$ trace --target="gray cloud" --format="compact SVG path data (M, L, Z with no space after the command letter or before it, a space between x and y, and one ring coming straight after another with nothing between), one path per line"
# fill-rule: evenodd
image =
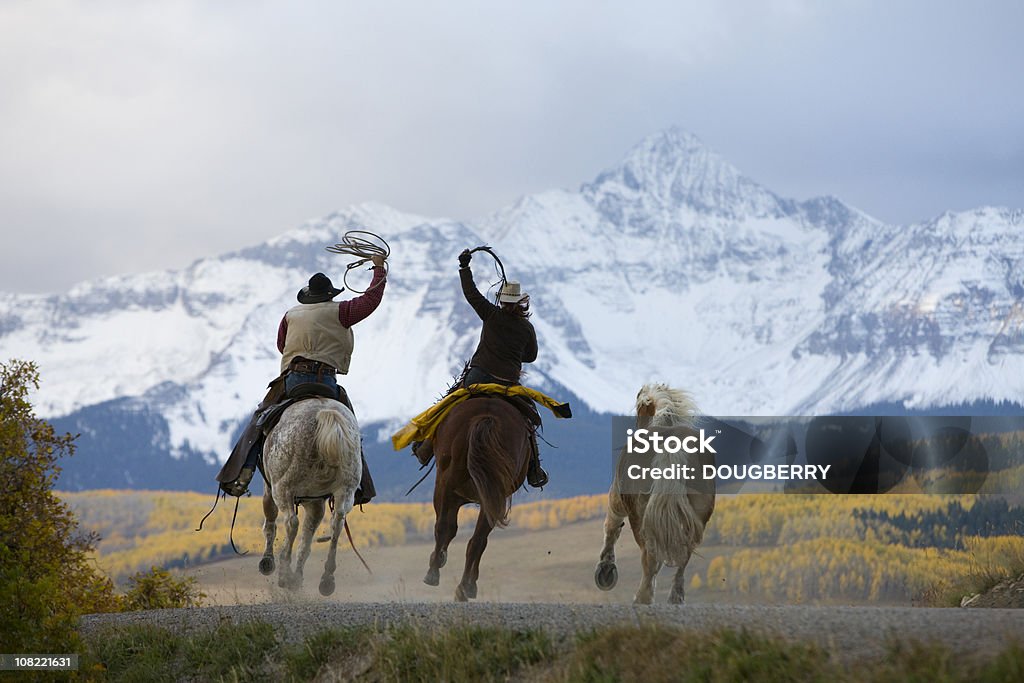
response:
M751 2L370 3L11 3L0 6L0 218L0 291L51 291L87 277L168 267L261 241L303 221L351 203L375 199L421 214L474 218L514 201L520 195L553 187L574 187L615 162L640 138L673 123L689 128L751 176L781 194L800 198L831 193L884 220L907 222L982 204L1024 205L1024 97L1017 74L1024 73L1023 6L1017 2Z

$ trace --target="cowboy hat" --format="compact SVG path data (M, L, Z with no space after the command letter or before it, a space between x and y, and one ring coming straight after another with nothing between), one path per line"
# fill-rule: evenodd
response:
M309 280L308 285L300 290L297 295L298 301L303 304L312 304L325 302L329 301L345 290L334 287L329 277L322 273L315 273Z
M503 286L499 295L499 301L502 303L517 303L528 297L527 292L522 292L520 282L515 280L508 280Z

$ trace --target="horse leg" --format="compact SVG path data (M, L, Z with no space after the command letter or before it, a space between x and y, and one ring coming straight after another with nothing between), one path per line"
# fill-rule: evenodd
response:
M302 506L304 512L302 522L302 533L300 538L295 570L296 587L302 585L304 566L310 554L313 535L323 519L326 503L322 500L304 502Z
M618 514L609 506L604 525L605 540L594 575L596 585L599 589L607 591L615 587L618 579L614 548L625 524L625 517Z
M345 523L346 516L351 511L353 498L351 490L346 495L339 490L335 493L336 507L331 519L331 538L324 570L319 586L319 591L324 597L333 594L335 587L335 580L334 575L337 565L336 559L338 542Z
M654 555L645 548L642 548L642 568L643 574L640 585L633 601L634 604L651 604L653 600L656 583L657 573L660 571L662 564Z
M275 501L282 510L286 536L279 555L279 586L286 588L297 588L297 583L293 575L291 564L293 549L299 526L299 519L294 505L281 506L282 500Z
M435 550L431 553L428 571L423 582L431 586L439 586L439 570L447 563L447 548L457 533L459 505L450 498L445 498L439 505L435 505L436 514L435 533Z
M276 521L278 514L278 508L273 499L270 484L266 482L263 500L263 507L265 518L263 529L266 541L264 552L259 564L260 574L267 575L273 574L275 567L273 550L276 534Z
M668 601L671 604L684 604L685 579L684 572L691 555L687 553L685 561L680 563L674 577L672 587Z
M463 576L460 583L457 587L455 595L457 601L463 602L477 597L477 581L479 574L479 564L483 553L486 548L489 534L493 529L493 525L481 509L473 534L467 546L467 558Z

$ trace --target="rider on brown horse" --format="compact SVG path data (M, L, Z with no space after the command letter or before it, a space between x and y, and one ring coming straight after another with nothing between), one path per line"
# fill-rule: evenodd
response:
M277 346L282 355L281 375L271 383L269 391L217 477L222 489L230 495L239 496L247 492L262 451L265 415L282 400L312 395L320 395L335 399L352 409L347 393L337 382L336 374L347 374L353 347L353 335L351 327L372 314L382 300L386 279L383 256L375 255L373 259L373 277L369 288L360 296L341 302L331 301L344 290L335 288L329 278L322 273L315 273L297 295L299 304L288 310L282 319L278 331ZM355 496L355 505L367 503L376 493L364 456L362 466L363 476Z
M519 384L523 364L536 361L538 350L536 334L533 326L529 321L529 296L521 291L519 281L506 281L498 297L499 305L492 304L477 290L469 264L472 258L470 250L464 250L459 256L461 286L465 297L483 323L480 339L477 348L461 381L462 387L480 383L494 383L510 386ZM531 457L527 478L530 485L538 489L548 483L548 475L541 469L535 431L540 421L535 405L528 398L514 403L527 414L531 429ZM422 464L426 464L434 454L430 440L413 445L413 452Z

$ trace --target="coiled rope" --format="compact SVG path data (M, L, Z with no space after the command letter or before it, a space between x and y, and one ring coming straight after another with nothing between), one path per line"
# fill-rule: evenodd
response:
M357 257L357 259L347 265L343 280L345 287L358 295L370 291L371 287L361 291L351 287L347 281L349 272L371 261L373 256L382 256L385 260L384 265L386 275L389 267L386 259L390 256L390 246L383 238L376 234L365 230L349 230L344 234L340 243L325 247L328 252Z

